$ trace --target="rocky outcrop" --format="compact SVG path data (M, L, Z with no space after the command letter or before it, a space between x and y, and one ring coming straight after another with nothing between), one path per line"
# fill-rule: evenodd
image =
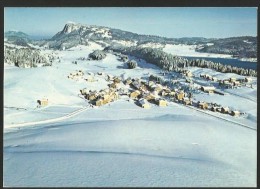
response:
M93 60L101 60L105 58L106 57L106 53L103 51L99 50L95 50L95 51L89 54L89 58Z

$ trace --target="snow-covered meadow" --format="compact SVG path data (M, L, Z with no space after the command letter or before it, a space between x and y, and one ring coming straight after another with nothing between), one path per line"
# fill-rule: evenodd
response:
M55 51L61 58L61 62L54 62L53 66L27 69L23 69L8 65L4 65L4 172L3 177L5 186L29 186L33 187L40 186L120 186L170 186L174 187L233 186L256 186L257 144L257 96L257 89L255 84L252 88L243 88L226 90L229 95L222 96L215 94L198 93L194 97L198 100L215 101L247 113L245 117L234 117L218 113L199 111L171 101L167 107L161 107L154 105L149 109L143 109L138 106L126 96L112 103L96 108L90 107L86 101L78 96L79 90L86 87L93 90L106 89L108 82L101 76L97 76L98 82L87 82L83 80L76 81L66 78L70 73L79 70L92 73L101 72L112 75L136 78L147 77L151 74L159 74L160 70L155 66L138 59L138 67L132 70L126 69L123 62L118 61L116 55L108 54L104 60L98 61L88 61L76 60L81 57L86 57L94 50L103 48L99 45L92 42L90 46L79 46L65 51ZM224 74L207 69L199 68L189 68L196 77L202 73L208 73L218 78L241 77L235 74ZM37 108L37 100L44 97L49 98L49 106L42 108ZM207 84L207 82L197 78L197 82ZM241 123L250 127L251 128L242 127ZM77 65L71 62L77 61ZM52 51L41 49L47 52Z
M163 49L165 52L170 53L177 56L198 57L206 57L223 58L232 58L232 56L231 55L223 54L208 53L196 52L195 50L197 46L198 45L193 45L177 44L179 45L166 44L164 48Z

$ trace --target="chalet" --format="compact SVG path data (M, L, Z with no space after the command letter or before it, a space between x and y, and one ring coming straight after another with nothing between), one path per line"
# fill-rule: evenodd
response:
M231 82L228 80L223 80L223 84L229 84Z
M206 79L211 80L212 80L213 77L209 75L206 74Z
M97 94L93 93L89 93L91 94L87 94L85 97L89 100L95 100L97 98Z
M160 106L167 106L168 104L166 100L162 99L157 99L155 100L157 105Z
M154 100L156 98L154 94L150 93L145 93L143 96L144 99L149 100L147 101Z
M214 94L214 90L210 90L206 92L208 92L208 94Z
M239 116L240 114L240 112L238 111L231 111L231 115L234 116Z
M138 101L141 107L146 109L150 108L150 105L147 100L142 98L143 99L141 99Z
M216 112L218 107L214 106L212 106L211 109L211 111Z
M232 84L233 82L233 86L240 86L240 82L238 81L233 81Z
M151 87L155 85L155 82L153 81L149 81L148 84L149 87Z
M205 92L213 91L214 93L215 87L213 86L201 86L201 90Z
M221 113L228 113L229 112L229 108L227 107L222 107L221 109Z
M129 93L128 89L124 88L119 88L118 92L119 92L120 95L129 95Z
M205 110L206 109L208 109L208 104L205 102L198 101L198 107Z
M153 88L153 91L157 91L158 93L163 90L163 86L160 84L155 84L157 85L153 86L152 90Z
M92 91L90 90L86 95L85 93L85 98L88 100L95 100L98 96L98 95L97 91Z
M73 72L68 75L68 78L71 79L77 80L84 77L81 77L85 74L84 73L82 70L78 70L80 71Z
M119 99L119 93L117 92L112 92L111 94L110 92L110 97L112 100L113 101Z
M97 106L101 106L113 101L118 99L119 97L118 93L113 91L114 90L101 90L99 94L96 98L96 101L93 103Z
M200 74L200 77L205 78L207 76L204 74Z
M107 85L111 88L117 88L118 87L118 83L112 83Z
M131 86L135 88L136 89L140 89L141 85L141 83L137 80L135 80L135 81L131 83Z
M85 73L81 70L80 70L76 72L76 75L79 76L83 76L84 74Z
M245 80L245 82L249 82L247 83L252 82L252 78L248 77L246 77Z
M114 78L113 75L108 74L107 77L108 82L109 81L113 81Z
M140 83L141 82L139 78L135 78L133 79L132 80L132 81L136 81Z
M158 95L158 92L157 91L153 91L150 93L156 97L160 97Z
M180 91L175 94L175 98L178 100L183 100L183 99L185 95L186 94L182 91Z
M148 84L150 85L148 86L151 91L153 91L157 86L157 84L155 83L150 83L152 84Z
M188 105L192 105L192 100L186 97L187 98L183 98L183 104Z
M231 83L236 81L236 78L229 78L229 82Z
M173 91L178 92L180 90L178 88L174 88Z
M212 81L218 82L217 81L219 80L215 77L212 77Z
M223 81L219 81L219 85L222 86L224 86L226 88L233 88L233 84L231 83L227 80L221 80Z
M144 92L148 92L149 91L146 86L147 85L142 84L140 88L140 90Z
M93 76L89 76L84 79L88 82L94 82L95 80Z
M82 95L85 95L89 93L89 89L85 88L83 89L81 89L80 92Z
M96 106L100 106L104 105L104 99L98 99L95 103Z
M40 104L39 105L43 106L47 106L48 104L48 99L44 98L43 99L36 101Z
M162 96L166 96L168 93L165 92L165 90L161 90L158 94Z
M74 79L74 76L71 74L67 76L69 79Z
M120 83L121 82L120 78L116 77L115 77L113 81L115 83Z
M174 97L176 93L173 89L169 94L170 97Z
M192 77L193 76L191 71L187 70L184 72L185 76L190 77Z
M141 93L139 90L136 90L130 93L130 98L132 98L133 99L138 97Z
M131 78L127 78L124 82L125 85L130 85L132 83L132 79Z

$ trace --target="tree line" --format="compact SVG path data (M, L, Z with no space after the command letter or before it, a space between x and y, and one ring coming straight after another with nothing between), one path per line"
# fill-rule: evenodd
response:
M127 47L121 46L117 45L119 46L110 46L105 48L104 50L107 51L111 50L115 52L117 52L128 55L134 56L141 59L144 59L145 61L158 66L159 67L165 70L172 71L178 71L186 67L193 66L191 67L197 66L195 67L208 68L213 69L219 72L226 73L235 73L240 75L257 77L257 71L252 69L247 69L239 67L232 66L205 60L203 59L195 59L189 60L185 58L177 56L167 53L160 49L153 48L147 47Z

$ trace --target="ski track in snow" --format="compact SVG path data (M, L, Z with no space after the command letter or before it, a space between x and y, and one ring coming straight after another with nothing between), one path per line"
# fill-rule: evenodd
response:
M174 156L160 155L144 153L127 152L121 151L123 152L117 151L104 151L98 150L100 151L94 150L96 151L90 150L72 150L74 149L68 150L41 150L29 151L21 150L21 151L14 149L16 150L11 150L14 148L11 146L9 147L5 147L5 152L10 153L15 153L13 154L20 153L30 154L37 153L76 153L80 153L99 154L113 154L118 155L116 154L125 155L142 156L159 158L174 159L191 160L193 161L212 162L214 161L204 159L194 158L185 157L179 156ZM22 148L24 146L14 146L16 147L20 147Z

